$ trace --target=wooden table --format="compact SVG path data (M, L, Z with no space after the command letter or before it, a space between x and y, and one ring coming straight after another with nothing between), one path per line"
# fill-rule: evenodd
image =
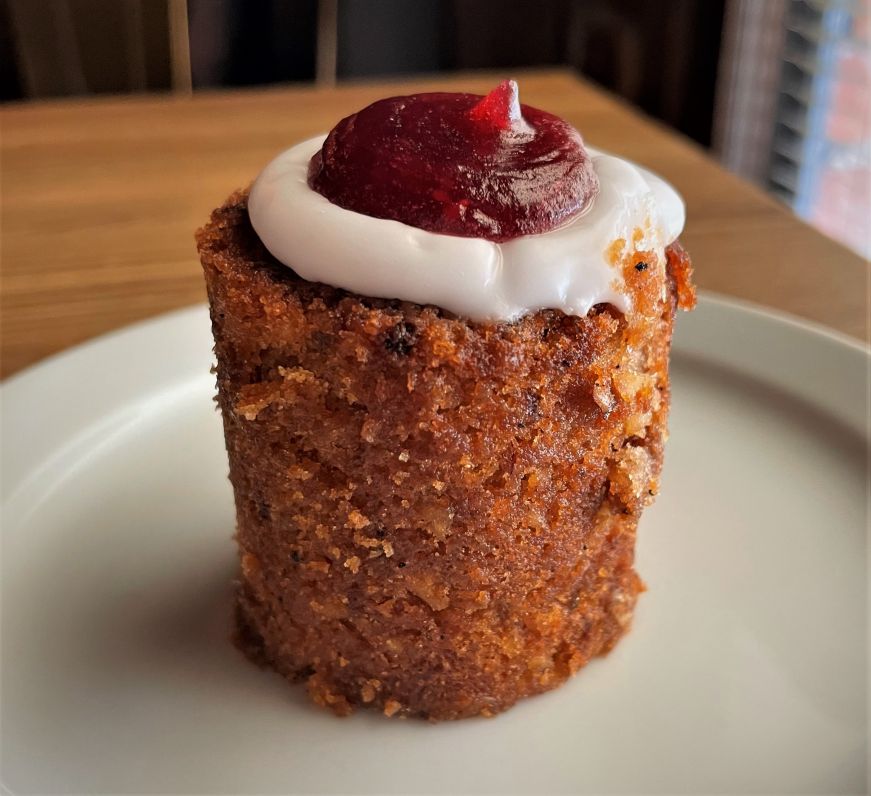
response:
M328 129L340 118L380 97L422 90L466 90L481 93L495 85L496 76L477 74L405 82L356 84L329 90L309 87L197 94L194 98L158 97L46 102L6 107L2 112L2 315L2 375L9 375L47 355L104 332L164 311L205 299L192 233L232 189L248 184L274 153L303 138ZM719 168L701 149L567 72L550 70L520 74L522 100L561 115L577 125L589 142L646 164L672 181L685 197L690 212L683 240L694 258L700 287L776 307L865 339L867 263L797 220L775 200Z

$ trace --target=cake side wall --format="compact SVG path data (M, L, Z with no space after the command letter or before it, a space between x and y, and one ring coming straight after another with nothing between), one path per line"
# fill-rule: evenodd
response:
M583 319L544 310L512 324L473 324L419 305L366 299L302 281L276 267L249 228L243 195L236 195L198 235L210 300L218 366L218 390L237 509L241 570L238 600L243 641L249 652L291 679L304 679L314 700L340 713L371 703L390 715L404 713L440 718L497 713L522 697L556 686L596 655L607 651L627 629L641 584L633 568L635 531L642 508L656 493L668 404L667 358L676 301L663 263L622 263L638 311L626 318L602 306Z

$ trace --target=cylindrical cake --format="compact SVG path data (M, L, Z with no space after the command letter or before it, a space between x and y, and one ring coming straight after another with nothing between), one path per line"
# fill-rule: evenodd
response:
M292 680L304 680L314 701L341 714L369 704L388 714L450 719L501 712L522 697L553 688L597 655L607 652L628 628L642 583L633 567L636 528L642 509L657 491L669 402L668 357L675 309L693 303L688 260L677 242L658 258L626 246L615 248L614 267L632 300L632 313L621 313L602 302L582 317L544 308L509 322L475 322L430 305L371 298L303 279L269 253L251 227L244 192L232 196L197 236L208 289L217 358L217 381L236 505L241 568L238 592L238 639L249 654Z

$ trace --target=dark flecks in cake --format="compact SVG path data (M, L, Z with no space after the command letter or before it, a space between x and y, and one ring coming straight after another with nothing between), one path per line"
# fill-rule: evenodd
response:
M387 332L384 343L387 350L401 356L407 356L412 350L417 338L417 330L414 324L404 321L400 321Z
M525 405L523 407L523 415L516 425L520 428L525 428L528 423L533 423L540 419L541 415L540 405L541 401L541 396L533 391L526 391L524 394Z
M327 350L334 345L335 340L334 336L326 333L320 330L315 330L310 337L311 345L314 350L320 351Z
M577 609L580 603L580 592L584 585L581 582L575 589L570 596L566 606L569 611L573 611Z
M638 262L635 266L635 270L641 272L647 269L648 268L648 264L642 261Z

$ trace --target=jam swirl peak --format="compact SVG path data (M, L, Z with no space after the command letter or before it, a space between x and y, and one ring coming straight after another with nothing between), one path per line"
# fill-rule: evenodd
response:
M509 131L519 134L535 134L532 129L523 118L519 98L519 89L515 80L505 80L470 109L469 115L472 120L481 124L503 131Z
M307 184L335 205L372 217L393 220L434 233L504 242L523 236L548 232L572 220L590 206L599 189L598 177L578 131L559 117L519 103L517 83L505 81L485 97L460 93L431 93L383 99L340 121L310 161Z

